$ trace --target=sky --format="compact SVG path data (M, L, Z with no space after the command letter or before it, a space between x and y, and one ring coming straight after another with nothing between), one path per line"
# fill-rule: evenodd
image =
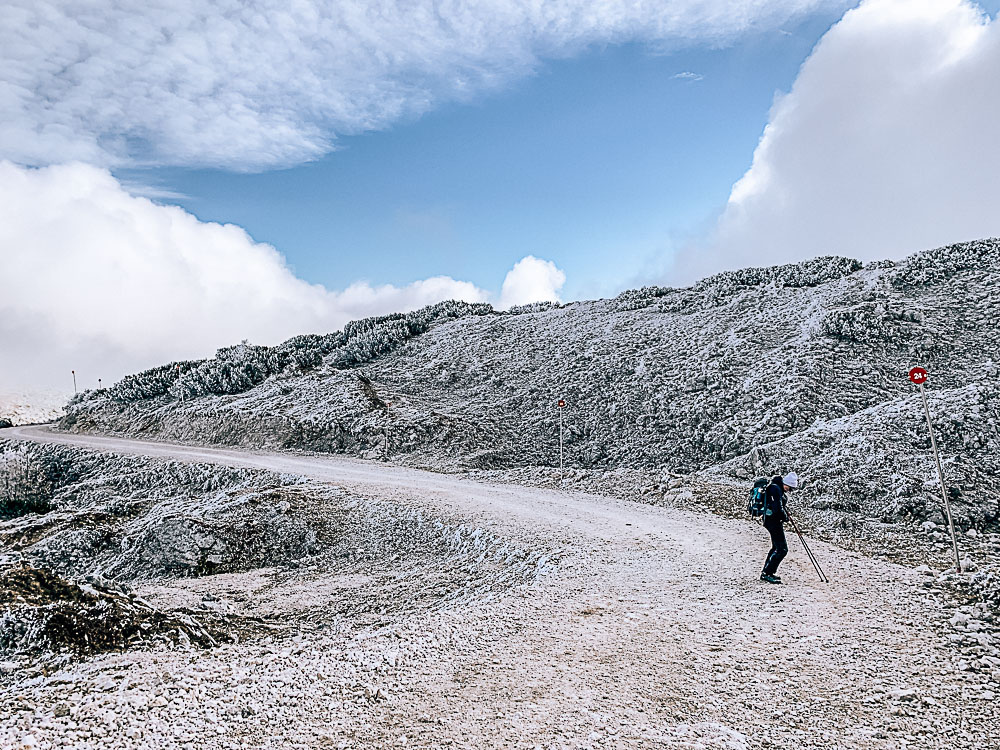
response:
M362 1L234 2L220 0L100 3L0 1L0 389L65 388L72 368L86 388L173 359L211 356L213 349L242 340L272 344L299 333L334 330L353 318L412 309L449 297L509 305L601 297L646 284L684 285L721 270L836 254L871 260L1000 233L1000 145L994 124L1000 114L998 3L963 0L665 0L659 3Z

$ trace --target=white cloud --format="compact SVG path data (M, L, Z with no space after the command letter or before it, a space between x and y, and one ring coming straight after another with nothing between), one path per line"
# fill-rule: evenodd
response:
M299 333L333 331L351 319L417 308L444 299L487 301L489 294L470 283L438 276L400 287L359 282L338 293L296 278L273 246L254 242L240 227L202 222L180 208L160 205L130 194L105 170L77 163L32 170L0 161L0 388L71 387L70 370L77 370L81 387L94 387L99 376L106 385L126 373L179 358L198 358L211 355L217 347L245 340L272 344Z
M772 28L818 7L846 6L845 0L682 0L648 3L618 0L595 3L584 0L459 0L443 3L426 0L365 0L232 3L228 0L125 0L113 3L79 3L62 0L5 0L0 17L0 156L22 164L41 165L77 160L106 166L156 164L205 165L248 170L299 163L329 152L337 135L384 127L403 116L422 113L443 100L463 99L531 72L541 58L571 55L589 44L631 41L720 44L748 30Z
M673 79L684 80L694 82L703 80L704 76L700 74L689 71L682 72L679 72L672 76Z
M529 255L516 263L504 280L498 305L502 310L512 306L545 301L559 302L558 294L566 279L565 273L552 262L536 258Z
M749 170L734 186L712 241L681 255L674 274L683 281L718 269L783 262L825 254L839 254L866 259L898 257L920 249L1000 234L1000 141L995 133L1000 110L1000 26L967 0L868 0L849 12L824 36L802 68L790 92L776 101Z

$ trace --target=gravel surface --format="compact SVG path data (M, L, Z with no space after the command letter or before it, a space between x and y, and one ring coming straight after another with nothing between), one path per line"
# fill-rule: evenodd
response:
M362 574L345 558L321 556L296 568L269 568L147 583L136 590L153 606L166 609L198 605L262 621L238 642L209 649L170 644L58 664L13 659L0 665L0 747L161 748L493 747L514 748L996 748L1000 662L987 612L944 597L927 569L905 567L815 540L810 543L833 582L821 585L796 543L781 570L786 585L771 587L756 580L767 545L763 532L748 521L576 491L493 483L364 461L174 446L19 428L1 436L75 444L125 453L297 474L429 524L456 540L446 554L381 561ZM328 501L317 491L316 512Z

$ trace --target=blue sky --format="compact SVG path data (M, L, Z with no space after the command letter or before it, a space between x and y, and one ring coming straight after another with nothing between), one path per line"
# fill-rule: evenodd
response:
M305 166L253 174L173 168L118 171L124 181L152 184L184 196L173 201L203 220L237 223L257 240L277 246L300 277L338 289L357 279L398 285L431 275L450 275L491 289L516 261L529 253L552 260L567 273L564 294L568 299L612 295L628 285L646 283L677 242L700 231L720 214L734 182L747 170L776 91L788 91L804 58L841 13L827 12L743 38L718 50L692 46L664 53L642 43L600 46L572 59L543 62L537 72L496 93L454 103L380 131L339 138L337 151ZM674 77L689 72L702 78Z
M241 339L269 345L300 333L333 331L353 319L419 308L447 298L490 302L501 309L534 301L596 298L650 283L685 284L723 270L840 254L860 259L902 258L921 249L1000 234L1000 143L994 125L1000 118L1000 0L665 0L661 3L501 0L299 0L294 4L190 0L169 4L79 4L5 0L10 22L0 26L0 275L0 389L35 383L65 385L73 368L84 386L173 360L204 357Z

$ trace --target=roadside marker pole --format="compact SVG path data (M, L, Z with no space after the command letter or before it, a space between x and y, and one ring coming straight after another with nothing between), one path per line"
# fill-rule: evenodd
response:
M559 457L560 479L561 483L564 479L564 462L563 458L564 450L564 440L563 436L564 432L563 425L563 411L566 405L565 399L559 399L557 404L559 411L559 416L560 420L559 427Z
M389 452L388 435L389 431L388 429L390 413L389 410L393 402L386 401L386 422L384 428L384 443L383 460L388 462Z
M914 367L909 372L909 379L919 386L922 402L930 434L932 449L934 454L949 530L953 544L957 572L962 573L961 562L953 520L950 508L950 504L944 479L942 466L937 446L924 385L928 378L927 371L921 367Z
M77 394L78 392L76 378L75 374L75 370L71 370L74 386L74 394Z

